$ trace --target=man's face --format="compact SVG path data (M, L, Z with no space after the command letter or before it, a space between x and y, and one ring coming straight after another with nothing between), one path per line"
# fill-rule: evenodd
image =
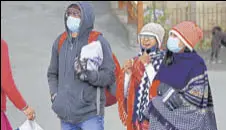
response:
M68 8L66 15L67 17L71 16L75 18L81 18L81 12L79 8L77 7L72 7Z

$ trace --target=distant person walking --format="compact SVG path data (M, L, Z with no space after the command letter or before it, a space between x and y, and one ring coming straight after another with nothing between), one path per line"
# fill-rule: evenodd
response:
M219 55L220 51L222 45L226 46L226 35L219 26L215 26L212 30L212 36L211 47L212 51L211 53L210 62L214 64L216 63L220 63L223 61L219 59Z

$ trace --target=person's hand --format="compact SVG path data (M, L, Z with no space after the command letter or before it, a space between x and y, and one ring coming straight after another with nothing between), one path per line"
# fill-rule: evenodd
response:
M81 60L78 58L80 57L76 58L74 65L75 72L77 77L83 81L86 81L87 79L87 65L88 59L85 59Z
M151 58L145 51L142 56L139 57L139 59L143 64L144 65L150 63L151 59Z
M78 78L82 81L86 81L84 82L88 81L88 70L83 70L79 73L78 74Z
M23 111L26 116L27 116L28 120L34 120L35 118L35 113L34 109L29 106Z
M182 106L183 102L178 91L174 89L169 85L162 83L158 86L157 90L158 96L163 96L163 102L166 107L171 111L173 111L175 109L180 108L178 107Z
M169 93L165 96L167 97L164 97L163 101L166 107L171 111L172 111L180 107L181 105L182 107L183 102L180 96L179 97L179 93L176 91L169 91Z
M131 59L127 60L124 64L124 69L126 73L130 74L132 72L131 68L132 69L133 64L133 60Z
M79 57L76 57L74 64L74 69L76 73L77 74L81 73L82 69L82 67Z

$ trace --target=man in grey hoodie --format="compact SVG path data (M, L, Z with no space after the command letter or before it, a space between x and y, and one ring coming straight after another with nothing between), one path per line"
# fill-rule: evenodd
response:
M61 124L62 130L67 130L71 129L75 130L79 129L86 130L104 130L104 116L105 98L104 87L109 86L115 82L115 73L114 75L115 65L113 60L111 48L109 44L102 35L98 35L98 39L101 43L103 54L103 61L101 65L97 71L92 71L86 70L79 72L74 67L75 60L79 57L81 50L83 46L88 44L88 39L89 35L93 28L95 18L93 9L91 5L87 2L77 2L77 3L69 5L65 13L65 26L67 34L67 37L62 46L59 54L58 50L58 46L61 35L56 39L53 45L51 59L47 74L51 97L52 105L53 110L61 120Z

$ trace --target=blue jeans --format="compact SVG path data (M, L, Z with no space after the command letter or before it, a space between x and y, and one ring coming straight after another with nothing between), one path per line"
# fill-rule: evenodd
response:
M102 116L97 116L93 117L81 123L77 124L73 125L75 124L68 123L63 121L61 121L61 129L64 130L104 130L104 117Z

